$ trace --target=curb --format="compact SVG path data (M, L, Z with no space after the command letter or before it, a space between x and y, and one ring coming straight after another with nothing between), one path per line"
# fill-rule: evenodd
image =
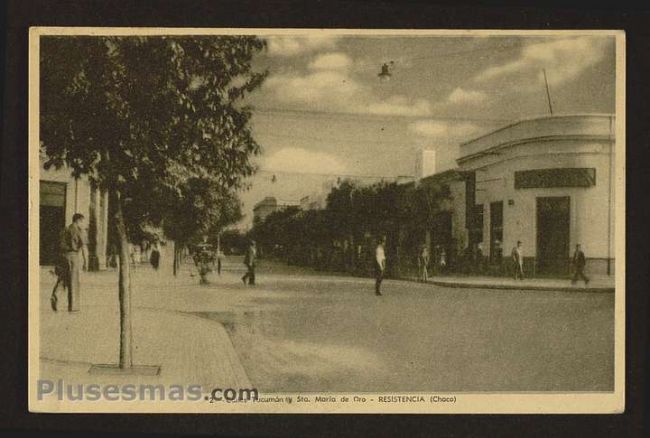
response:
M527 285L502 285L496 284L451 282L439 281L428 281L428 284L453 288L470 288L504 290L515 290L546 291L575 292L606 293L613 293L616 289L613 287L588 287L584 288L574 287L562 287Z

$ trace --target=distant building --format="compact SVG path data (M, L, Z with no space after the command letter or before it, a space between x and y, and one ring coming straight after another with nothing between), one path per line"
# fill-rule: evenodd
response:
M436 167L436 151L429 149L423 149L416 152L415 172L415 176L416 180L418 180L435 174L437 170Z
M312 193L309 195L305 196L300 199L300 206L301 210L312 210L325 209L327 202L327 197L331 191L338 183L334 180L328 180L323 183L320 191Z
M265 220L267 216L274 212L278 211L291 206L300 206L300 202L293 201L279 200L274 197L265 197L264 199L256 204L253 209L253 222L254 224Z

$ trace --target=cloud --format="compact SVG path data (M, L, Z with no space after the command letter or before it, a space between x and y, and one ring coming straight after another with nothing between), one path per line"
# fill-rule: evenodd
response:
M413 101L410 101L404 96L395 95L386 99L386 100L368 103L365 107L368 113L380 115L394 115L417 116L421 116L430 114L430 103L423 99L417 99Z
M456 87L450 94L447 98L447 102L453 104L472 104L484 102L487 98L487 94L483 92L475 90L467 90L460 87Z
M275 96L279 101L287 103L301 103L316 107L323 106L330 106L337 110L343 110L348 104L347 99L362 93L360 85L350 79L346 73L334 71L319 71L303 75L290 73L286 74L280 74L269 77L265 85Z
M313 61L309 63L309 68L313 70L343 70L349 68L352 64L352 59L347 55L343 53L339 52L333 52L320 55L313 60Z
M478 83L482 83L503 78L523 84L524 89L537 88L538 81L531 85L533 81L542 79L542 69L546 69L549 83L554 86L576 78L581 73L602 60L611 44L612 39L607 37L593 37L589 36L557 39L547 41L530 43L524 46L518 58L512 61L490 67L479 73L474 79Z
M265 90L270 92L277 101L289 104L300 104L318 110L364 114L389 115L426 116L431 113L431 106L428 100L422 99L412 99L399 95L394 95L383 98L378 97L372 87L356 79L350 71L354 61L347 55L339 52L332 52L315 57L309 64L309 71L302 73L290 72L271 75L264 84Z
M445 140L452 143L468 139L476 135L480 131L480 127L472 123L466 122L441 121L429 120L420 120L410 124L408 128L410 132L421 136L440 141Z
M346 172L346 166L334 156L327 153L298 148L287 147L279 150L265 159L264 168L274 171L292 172L301 173L334 174L341 174Z
M310 35L308 36L271 36L267 37L268 47L268 54L275 56L288 57L298 55L323 49L333 49L340 37L331 35Z

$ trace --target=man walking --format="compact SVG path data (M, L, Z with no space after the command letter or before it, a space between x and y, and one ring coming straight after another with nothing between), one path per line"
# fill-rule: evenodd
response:
M523 249L521 241L517 241L516 247L514 247L511 254L513 263L514 273L514 278L515 280L519 279L522 280L524 279L523 266Z
M254 240L251 240L244 259L244 263L247 267L247 271L242 278L242 281L245 285L248 279L248 285L255 285L255 276L256 250L256 244Z
M57 312L57 307L58 299L57 295L59 287L62 286L68 290L68 312L78 312L80 308L80 269L87 270L86 241L83 226L85 218L81 213L75 213L72 218L72 222L68 227L64 229L61 236L60 245L61 254L60 261L55 270L57 277L57 281L55 285L50 299L52 309ZM83 263L80 263L79 256L80 252L83 257Z
M375 287L375 293L378 297L382 295L380 290L385 270L386 265L385 248L384 250L385 241L385 237L381 237L378 242L376 249L375 256L375 280L376 278Z
M586 263L586 259L580 244L577 244L573 257L572 261L574 268L574 275L572 279L572 284L576 284L578 279L582 279L585 283L585 287L589 282L589 278L585 275L584 271Z

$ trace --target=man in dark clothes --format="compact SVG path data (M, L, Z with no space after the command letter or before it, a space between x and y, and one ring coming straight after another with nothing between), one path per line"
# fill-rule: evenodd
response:
M251 241L249 246L245 255L244 263L247 267L247 271L242 278L242 281L245 285L248 279L248 285L255 285L255 270L256 256L257 254L255 241Z
M582 279L587 286L589 282L589 278L585 275L584 271L586 263L586 259L580 244L577 244L573 257L572 262L574 266L574 275L572 279L572 284L576 284L578 279Z
M74 213L71 224L62 231L60 243L60 260L55 269L57 276L57 281L53 289L50 301L53 310L57 312L57 304L58 300L57 293L60 286L66 288L68 292L68 312L76 312L80 310L80 267L85 271L87 266L86 247L85 233L83 229L84 217L81 213ZM83 265L79 259L79 252L83 257Z

